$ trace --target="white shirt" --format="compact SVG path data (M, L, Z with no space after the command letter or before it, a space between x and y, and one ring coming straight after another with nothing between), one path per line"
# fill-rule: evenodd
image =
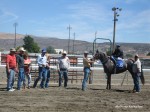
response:
M136 64L138 69L139 69L139 72L141 72L141 63L139 59L137 59L137 62L136 60L134 64Z
M58 57L58 61L59 69L69 69L70 67L70 62L68 57L62 58L64 57L60 57L59 59Z
M47 61L47 57L44 55L45 56L39 55L37 59L38 66L41 67L44 65L46 68Z

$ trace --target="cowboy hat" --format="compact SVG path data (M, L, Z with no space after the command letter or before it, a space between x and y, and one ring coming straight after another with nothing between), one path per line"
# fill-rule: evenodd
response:
M67 52L65 51L63 51L62 54L67 54Z
M84 54L88 54L89 52L88 51L84 51Z
M9 50L15 52L17 50L14 48L12 48Z
M21 48L20 46L19 51L27 51L22 47Z

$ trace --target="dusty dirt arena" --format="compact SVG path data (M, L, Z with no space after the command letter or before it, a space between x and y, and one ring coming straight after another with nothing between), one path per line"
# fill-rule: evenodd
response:
M88 85L87 91L82 91L81 89L81 85L69 85L68 88L59 87L55 84L51 85L50 87L46 89L34 88L18 91L17 90L13 92L7 92L5 88L6 85L0 85L0 112L123 112L121 111L130 112L150 112L150 87L146 86L142 87L142 89L141 93L130 93L131 88L126 86L112 86L112 90L107 90L106 91L105 86L92 85Z
M87 86L87 90L82 92L81 87L81 83L77 84L73 84L69 83L67 88L62 87L58 87L58 84L51 83L49 88L45 89L40 89L39 87L35 88L27 89L19 91L15 90L14 92L7 92L6 89L6 79L5 74L1 69L0 86L0 112L150 112L150 85L141 86L141 92L139 93L131 93L131 91L133 87L133 85L124 85L122 86L118 85L114 85L112 86L112 90L106 90L106 85L92 84L88 84ZM115 83L116 80L111 81ZM113 76L115 78L119 76ZM101 79L103 78L102 76Z

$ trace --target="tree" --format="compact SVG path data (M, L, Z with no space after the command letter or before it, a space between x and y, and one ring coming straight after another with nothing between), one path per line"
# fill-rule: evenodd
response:
M40 52L40 48L36 42L34 42L34 40L31 36L27 35L29 36L25 36L23 40L24 41L24 45L23 46L28 52L33 53L39 53Z
M51 46L48 46L47 49L48 54L49 53L56 54L56 53L55 49Z
M150 52L146 55L149 56L150 56Z

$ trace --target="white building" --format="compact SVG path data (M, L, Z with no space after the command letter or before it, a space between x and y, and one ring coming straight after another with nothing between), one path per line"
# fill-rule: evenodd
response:
M61 49L55 49L55 50L57 54L60 54L65 50Z

